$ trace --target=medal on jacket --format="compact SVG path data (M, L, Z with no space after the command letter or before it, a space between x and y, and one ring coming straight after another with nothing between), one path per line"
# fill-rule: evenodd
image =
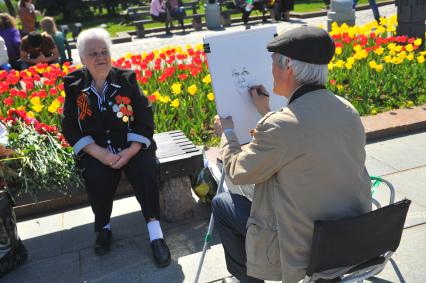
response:
M87 116L92 116L92 112L89 108L88 102L88 98L86 93L82 92L77 98L77 105L79 109L79 118L80 120L84 120L86 117Z
M116 113L117 118L121 119L126 124L129 120L133 121L134 120L133 115L133 109L131 105L130 106L131 100L129 97L117 95L115 98L117 104L114 104L112 108L114 113Z

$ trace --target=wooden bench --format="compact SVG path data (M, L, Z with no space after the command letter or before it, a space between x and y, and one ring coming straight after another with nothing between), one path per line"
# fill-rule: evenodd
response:
M192 196L191 185L195 178L195 174L204 167L203 152L198 148L180 131L171 131L153 135L157 146L157 151L158 179L160 190L160 205L163 218L168 221L177 221L189 218L193 216L193 210L195 202Z
M151 19L145 19L141 20L133 21L134 26L135 24L137 37L141 38L145 37L146 34L145 25L157 22ZM183 18L186 19L192 19L192 26L194 30L198 31L202 29L202 18L206 15L202 14L190 14L192 15L187 15Z

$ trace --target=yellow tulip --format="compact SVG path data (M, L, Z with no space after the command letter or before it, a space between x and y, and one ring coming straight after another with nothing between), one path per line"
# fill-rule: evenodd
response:
M384 52L384 48L380 47L378 48L373 52L378 55L382 55Z
M27 114L28 117L31 118L35 118L35 116L33 112L32 111L28 111Z
M37 105L33 105L31 108L36 112L41 112L44 107L44 105L38 104Z
M181 93L182 91L181 84L179 83L173 83L171 87L172 93L177 95Z
M377 72L381 72L383 69L383 65L381 64L377 64L379 65L376 65L375 69Z
M198 89L196 85L194 84L192 84L192 85L187 88L189 89L187 89L189 94L194 95L195 95Z
M161 96L161 93L160 95L159 91L156 91L151 94L156 97L158 100Z
M417 57L417 61L421 64L425 62L425 57L422 55Z
M336 67L341 68L343 67L345 62L342 60L338 60L335 64Z
M211 83L211 78L210 74L206 75L202 80L203 82L207 84Z
M420 46L422 43L422 38L419 38L415 40L414 43L415 46Z
M39 105L41 104L40 97L36 96L30 99L30 103L33 105Z
M172 107L177 108L179 107L180 103L178 99L174 99L170 104Z
M358 44L354 46L353 49L355 52L360 52L362 49L362 47Z
M412 61L414 58L414 54L413 53L409 53L406 58L408 61Z
M395 51L397 52L400 52L402 50L402 46L398 45L395 47Z
M399 57L402 59L405 59L406 57L406 51L402 51L399 53Z
M351 70L353 65L354 64L352 64L348 62L349 63L345 63L345 66L347 70Z
M372 61L371 61L368 63L370 68L373 69L377 66L377 64L374 60Z
M331 70L334 68L334 65L331 61L328 65L328 69Z
M207 98L209 101L213 101L215 98L214 94L212 93L208 93Z
M57 107L52 104L48 107L48 111L51 113L56 113L56 112L58 108L59 107Z
M336 55L340 55L342 52L342 48L340 47L336 47L335 52Z
M337 84L336 87L340 93L344 88L343 85L339 84Z
M392 57L390 56L385 56L384 59L385 62L388 63L392 61Z
M409 44L405 46L405 50L409 52L412 52L413 50L413 45L411 44Z
M355 62L355 58L354 57L351 57L347 58L347 63L352 64L356 63Z
M167 103L171 101L170 97L168 96L161 96L158 98L161 103Z

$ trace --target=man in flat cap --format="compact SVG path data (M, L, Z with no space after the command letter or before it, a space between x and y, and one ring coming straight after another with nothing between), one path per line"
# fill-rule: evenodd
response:
M235 277L225 278L222 282L262 282L266 280L281 280L286 283L299 281L304 277L308 263L315 220L337 219L359 215L371 210L370 178L365 168L365 132L358 113L350 103L341 97L336 96L324 87L328 74L327 64L332 60L335 48L334 43L326 31L315 27L303 26L286 32L273 40L266 46L272 54L272 73L274 80L274 94L287 98L288 106L270 113L268 94L263 86L255 86L250 91L253 103L263 117L257 125L251 142L242 149L233 130L232 117L215 119L216 132L222 136L222 158L227 175L234 184L255 184L253 200L230 193L222 193L213 200L212 208L224 249L228 271Z

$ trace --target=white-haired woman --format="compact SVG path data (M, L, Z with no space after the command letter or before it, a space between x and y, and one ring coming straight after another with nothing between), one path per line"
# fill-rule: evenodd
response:
M86 188L91 206L95 216L95 231L98 233L94 248L97 255L104 255L109 251L112 237L110 218L114 196L121 176L121 171L124 171L133 188L147 224L155 262L159 267L166 267L170 262L170 252L164 240L159 221L160 210L159 205L159 193L156 181L156 145L153 139L154 124L152 110L146 97L141 93L133 71L112 67L110 51L111 47L111 38L106 30L98 28L84 30L77 39L77 48L84 67L71 73L64 78L64 84L66 95L63 112L62 127L63 134L73 148L77 158L77 164L82 169Z

